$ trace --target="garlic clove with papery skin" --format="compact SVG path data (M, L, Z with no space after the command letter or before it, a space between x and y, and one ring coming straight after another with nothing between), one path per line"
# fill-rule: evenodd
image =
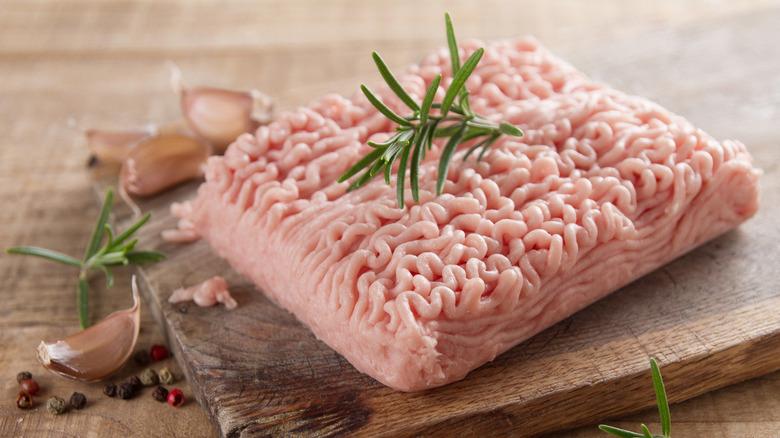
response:
M83 132L90 150L97 158L100 162L112 164L121 164L124 160L137 145L143 141L157 134L158 128L152 124L148 124L125 130L108 130L88 129Z
M131 308L114 312L98 323L82 331L53 342L41 342L37 349L37 356L42 366L51 372L69 378L84 381L96 381L106 379L120 370L131 356L137 342L140 326L140 299L135 277L132 277L132 288L134 304Z
M138 196L151 196L175 185L202 175L202 167L210 155L210 146L195 138L184 134L170 133L172 134L162 134L144 141L135 147L124 161L121 167L119 181L120 189L126 193Z
M246 91L237 91L213 87L190 87L184 84L181 71L173 62L167 61L167 65L171 73L170 83L173 90L180 98L182 113L190 128L199 137L213 145L216 154L222 154L229 145L241 134L255 131L259 126L269 124L273 118L273 99L257 90Z
M210 87L200 87L198 88L183 88L181 92L181 102L183 114L191 129L199 136L214 145L217 153L223 153L229 144L233 142L240 134L254 131L262 124L266 124L270 121L271 107L271 99L256 90L245 92L228 90Z

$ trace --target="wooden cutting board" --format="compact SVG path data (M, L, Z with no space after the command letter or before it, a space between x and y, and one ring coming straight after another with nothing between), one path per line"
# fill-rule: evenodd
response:
M160 231L176 226L168 212L169 203L193 197L196 184L187 185L141 203L143 210L155 213L151 222L141 233L141 247L168 253L167 261L138 270L143 291L199 401L220 436L360 435L371 436L476 436L508 434L519 437L560 430L647 408L655 403L647 358L655 357L661 366L670 400L676 402L780 368L780 292L778 288L780 193L780 150L766 139L777 138L778 127L759 125L750 111L740 111L740 105L761 102L761 88L733 84L758 83L780 70L778 51L759 38L780 20L776 14L730 22L716 32L695 28L662 32L562 56L591 75L630 92L643 94L688 117L718 137L724 134L741 135L762 169L762 210L749 222L648 275L543 332L471 373L465 380L441 388L417 393L397 393L359 372L297 322L294 316L276 307L214 255L203 241L183 246L160 240ZM167 303L172 289L197 283L215 275L224 275L240 308L233 310ZM127 221L127 211L119 209L119 222ZM743 36L739 39L728 39L731 33ZM650 38L657 38L652 46L644 43Z

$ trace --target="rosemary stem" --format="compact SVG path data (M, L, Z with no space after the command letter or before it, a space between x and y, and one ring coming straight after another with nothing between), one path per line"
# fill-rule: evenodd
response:
M89 325L88 318L88 310L89 302L88 291L87 270L85 266L81 270L79 277L77 297L77 304L79 323L82 329L86 329Z

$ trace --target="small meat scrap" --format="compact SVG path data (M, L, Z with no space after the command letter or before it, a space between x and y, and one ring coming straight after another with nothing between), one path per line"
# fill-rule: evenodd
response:
M230 294L227 283L222 277L217 276L196 285L186 288L181 288L174 291L171 295L168 301L171 303L177 303L187 301L194 301L198 306L205 307L213 306L218 303L223 303L227 309L235 309L238 305L234 298Z

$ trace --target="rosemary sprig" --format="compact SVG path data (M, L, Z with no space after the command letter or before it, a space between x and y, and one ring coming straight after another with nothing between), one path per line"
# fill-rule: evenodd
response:
M105 273L108 287L113 287L114 278L110 270L112 266L154 262L165 258L164 254L152 251L142 251L134 249L138 239L134 238L128 241L132 234L148 221L151 215L149 212L118 236L114 237L114 232L108 221L113 200L113 190L109 189L107 192L82 261L63 253L33 246L9 248L5 251L9 254L18 254L35 256L66 264L80 269L77 292L78 314L80 324L83 330L88 327L88 272L93 269L100 270ZM105 235L107 242L101 246Z
M439 159L436 191L439 196L442 192L451 160L456 150L463 143L478 138L482 138L465 153L464 160L474 151L481 148L478 161L501 135L523 136L523 132L513 125L503 122L497 125L471 111L468 99L469 92L464 85L484 54L484 48L477 49L461 66L457 44L449 14L444 14L448 46L450 52L453 80L442 101L434 103L434 98L442 79L440 74L431 82L421 103L417 103L402 86L376 51L371 54L381 75L389 87L410 110L412 115L401 116L388 107L372 92L365 85L361 85L361 90L373 106L389 119L399 125L396 129L397 133L383 143L367 142L373 149L342 175L338 181L343 182L363 171L349 186L348 191L357 189L383 171L386 184L390 184L392 168L396 160L400 159L397 176L397 196L399 208L404 208L404 190L407 168L410 174L409 182L414 202L419 202L419 165L427 150L431 149L434 138L450 137Z
M658 365L655 360L651 357L650 362L652 377L660 418L662 430L662 435L651 434L647 426L641 423L642 433L633 432L611 426L603 425L599 425L599 429L603 431L622 438L670 438L671 421L669 407L665 389Z

